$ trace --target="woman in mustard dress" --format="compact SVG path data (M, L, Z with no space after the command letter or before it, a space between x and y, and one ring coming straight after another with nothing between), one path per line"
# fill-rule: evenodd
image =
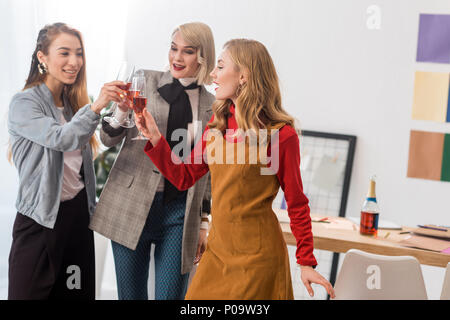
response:
M323 285L333 299L334 291L330 283L313 269L317 264L313 254L313 241L308 201L303 192L299 166L300 162L299 141L294 126L294 120L282 108L277 74L271 58L264 45L254 40L236 39L226 43L217 65L211 74L216 85L216 101L213 106L214 114L202 137L185 161L181 162L171 150L166 140L161 135L150 113L146 112L136 119L137 126L149 140L145 148L147 154L165 177L181 190L188 188L210 170L211 176L212 204L212 224L205 253L186 295L186 299L256 299L260 300L281 299L293 299L293 293L287 248L277 219L272 209L272 203L280 188L284 191L293 233L297 240L297 262L301 267L301 278L309 293L313 295L311 283Z

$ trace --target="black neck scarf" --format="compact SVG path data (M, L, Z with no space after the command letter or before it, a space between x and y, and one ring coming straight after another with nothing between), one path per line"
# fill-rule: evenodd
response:
M165 101L169 103L170 107L167 127L166 138L171 149L179 143L179 141L173 141L171 139L173 131L181 128L188 129L188 124L193 122L193 115L189 97L185 91L186 90L194 89L200 86L195 82L185 88L178 79L174 79L172 83L163 86L158 89L159 94ZM164 204L167 204L186 193L186 191L180 191L166 179L164 181ZM187 155L182 154L182 150L180 155L182 159ZM183 142L188 143L188 140Z

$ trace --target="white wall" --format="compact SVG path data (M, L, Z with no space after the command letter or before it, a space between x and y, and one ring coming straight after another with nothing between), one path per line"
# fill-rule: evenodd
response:
M378 176L377 192L382 218L404 225L413 226L420 223L431 223L450 225L447 200L450 193L450 183L406 178L410 129L450 132L450 125L411 120L414 74L415 70L450 72L450 65L416 63L416 57L419 13L450 13L450 2L446 0L437 1L409 0L303 0L237 0L221 1L199 0L194 1L174 0L170 1L158 0L151 1L135 0L130 4L130 15L127 33L127 58L141 67L161 70L166 64L171 32L176 25L191 21L201 21L210 25L215 34L217 54L226 40L238 37L252 38L264 42L273 58L280 76L285 109L300 120L304 129L357 135L358 139L350 188L347 216L358 216L368 188L368 178L374 173ZM439 298L444 269L423 266L430 298ZM368 30L366 23L369 16L366 11L371 4L381 7L381 29Z

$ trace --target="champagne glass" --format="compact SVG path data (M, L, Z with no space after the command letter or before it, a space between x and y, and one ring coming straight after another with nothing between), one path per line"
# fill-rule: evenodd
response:
M144 76L141 75L133 77L131 86L130 91L132 95L133 99L132 107L135 113L139 116L143 116L142 113L146 107L147 103L147 95L146 80ZM139 135L131 140L148 140L139 130Z
M117 86L122 90L126 92L127 100L128 98L130 105L132 102L132 98L129 92L131 86L131 82L135 69L134 65L124 61L121 65L118 73L116 79L125 83L125 85ZM115 128L121 126L125 128L131 128L135 126L132 116L132 111L130 110L127 111L126 119L117 119L117 113L118 107L117 103L113 103L113 112L112 116L103 117L105 121Z

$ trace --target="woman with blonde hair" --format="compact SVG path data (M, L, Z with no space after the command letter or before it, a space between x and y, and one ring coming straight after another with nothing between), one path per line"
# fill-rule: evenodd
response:
M278 221L272 209L272 202L281 186L285 194L293 233L297 240L297 262L301 265L303 282L312 296L311 283L317 283L325 287L329 294L334 298L334 292L330 283L313 269L317 264L313 254L313 241L308 201L303 192L299 166L300 162L299 141L292 118L282 108L277 74L271 58L264 45L254 40L237 39L227 42L212 75L216 88L216 101L213 107L214 114L202 138L191 154L189 163L178 163L168 147L166 140L160 134L152 116L145 111L141 117L136 116L137 125L149 140L144 151L164 175L180 190L187 188L207 172L211 172L212 196L212 225L208 240L208 245L185 299L293 299L293 294L287 249ZM240 148L246 152L239 155Z
M40 30L29 73L24 90L13 97L9 107L8 126L10 137L10 155L19 173L19 187L16 207L18 211L13 228L13 239L9 259L9 299L95 299L95 270L93 233L88 228L89 220L95 208L95 178L92 160L98 146L94 133L100 118L99 113L111 101L120 102L121 91L117 86L124 83L116 81L104 85L97 100L91 104L87 94L85 53L81 33L63 23L55 23Z
M115 264L119 299L148 300L148 282L151 246L155 245L154 253L155 265L155 300L183 299L187 289L189 274L193 267L200 259L205 248L210 206L210 182L207 174L187 191L178 191L158 170L142 151L146 141L132 140L137 134L137 128L128 129L103 121L100 138L107 147L123 142L120 152L116 159L100 198L90 226L95 231L112 240L112 246ZM148 103L146 109L153 114L160 129L164 133L172 149L178 142L175 136L180 129L190 133L182 142L189 151L196 135L201 136L202 130L212 115L211 106L215 97L205 89L205 84L211 84L210 72L214 69L215 50L212 32L206 24L194 22L181 25L172 32L168 58L171 70L165 72L146 70L139 70L146 77ZM116 117L119 121L126 119L127 106L122 103L117 111Z

